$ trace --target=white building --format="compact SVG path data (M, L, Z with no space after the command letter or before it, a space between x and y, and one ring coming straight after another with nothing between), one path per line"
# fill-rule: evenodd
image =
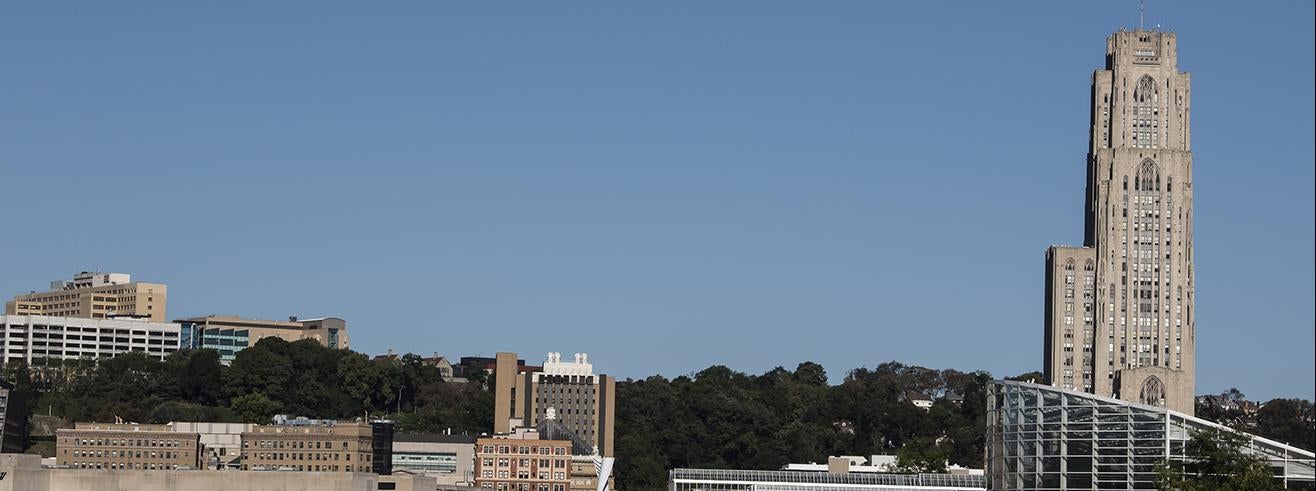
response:
M137 351L159 360L180 349L180 325L176 323L164 323L133 319L103 319L22 315L0 315L0 342L4 347L4 356L0 360L0 364L23 361L30 365L35 359L86 359L111 358L124 353Z

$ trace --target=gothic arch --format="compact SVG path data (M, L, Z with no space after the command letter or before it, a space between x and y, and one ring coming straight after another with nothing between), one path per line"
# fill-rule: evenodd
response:
M1066 261L1065 268L1066 271L1073 271L1075 268L1075 263L1073 259L1071 258Z
M1155 406L1166 406L1166 393L1164 385L1158 377L1154 376L1150 376L1143 382L1139 397L1139 403Z
M1152 159L1148 158L1143 160L1138 169L1137 176L1135 180L1135 190L1146 191L1159 190L1160 181L1159 170L1157 164Z
M1085 263L1084 270L1088 272L1091 272L1095 270L1095 266L1094 262L1090 259L1088 259Z

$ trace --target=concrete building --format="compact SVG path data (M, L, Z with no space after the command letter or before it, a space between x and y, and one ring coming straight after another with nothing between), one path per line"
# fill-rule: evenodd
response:
M5 304L5 313L13 315L36 315L83 318L110 318L116 316L144 318L156 322L166 322L166 306L167 288L165 284L132 282L129 274L119 273L84 272L75 275L71 280L58 280L51 282L51 290L44 292L33 292L16 296Z
M577 353L571 362L562 362L560 353L549 353L541 371L522 371L514 353L498 353L496 357L495 378L495 433L507 433L518 427L533 427L545 420L549 412L553 411L558 422L573 433L593 444L599 454L608 457L613 456L615 406L615 379L603 374L595 374L586 354Z
M392 469L394 473L404 472L412 474L433 477L439 485L458 486L474 486L475 437L469 435L396 433L393 440L392 453Z
M229 470L175 470L79 469L42 467L40 455L2 454L0 461L0 491L134 491L157 490L218 491L371 491L382 490L405 491L433 491L439 488L433 478L406 475L380 476L372 473L247 471Z
M26 402L22 396L13 390L14 385L0 378L0 453L20 453L26 450L27 444L27 430L28 424L26 412Z
M1106 43L1106 65L1093 73L1083 247L1053 246L1047 250L1045 271L1044 368L1046 382L1054 386L1171 408L1190 415L1193 411L1195 371L1195 343L1193 235L1193 191L1190 116L1190 77L1177 66L1177 41L1175 33L1141 30L1111 34Z
M180 328L179 324L155 322L139 319L108 319L40 316L32 315L2 315L0 319L0 345L4 345L4 355L0 363L23 361L30 365L41 365L44 360L62 360L86 358L109 358L132 351L141 352L155 359L162 360L169 354L180 350Z
M1263 459L1272 466L1276 479L1287 487L1310 490L1316 477L1316 456L1312 452L1247 434L1161 406L1140 404L1078 391L1016 381L995 381L988 385L988 409L986 425L986 463L990 489L1027 491L1079 489L1155 490L1158 472L1165 462L1195 460L1198 456L1187 454L1187 442L1197 433L1207 430L1218 430L1242 435L1248 442L1243 452Z
M570 484L569 472L572 455L570 441L560 440L540 440L535 431L521 431L507 435L481 438L476 441L475 475L476 488L500 491L568 491Z
M209 315L209 316L181 319L174 321L182 326L184 349L216 349L220 354L221 362L228 365L238 352L266 337L278 337L290 342L312 338L322 345L338 349L347 349L349 341L345 322L342 318L331 317L311 319L300 319L291 316L288 321L244 319L236 316Z
M172 427L173 431L184 433L195 433L199 435L203 450L202 469L212 469L237 468L240 464L242 434L250 431L255 425L247 423L184 422L173 422Z
M202 459L203 451L199 434L174 431L171 425L80 423L76 423L74 429L56 429L56 461L58 465L82 469L124 469L147 470L202 469L204 464Z
M368 423L276 417L276 425L259 425L242 434L242 470L277 470L358 473L373 473L373 426Z

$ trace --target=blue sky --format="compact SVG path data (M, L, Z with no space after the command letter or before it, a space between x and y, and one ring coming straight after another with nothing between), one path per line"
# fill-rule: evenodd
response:
M354 349L373 354L391 349L458 356L509 350L540 360L546 351L588 352L598 368L622 377L684 374L717 363L752 372L814 359L838 381L846 369L893 361L1010 375L1041 368L1043 251L1051 243L1080 244L1090 75L1101 64L1108 32L1137 25L1137 2L315 2L44 2L8 4L0 12L0 183L8 232L0 235L0 292L6 297L97 266L170 285L170 317L221 313L263 318L334 315L348 319ZM1252 397L1313 396L1313 202L1313 3L1153 2L1146 20L1179 33L1181 67L1193 72L1199 393L1237 386Z

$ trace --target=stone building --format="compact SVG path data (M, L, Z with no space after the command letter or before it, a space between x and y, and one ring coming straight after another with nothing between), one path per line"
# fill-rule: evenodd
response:
M1193 235L1193 192L1190 120L1190 77L1177 66L1177 45L1175 33L1141 30L1117 32L1108 38L1104 68L1096 70L1092 78L1090 142L1085 200L1084 241L1083 247L1053 246L1046 251L1045 282L1044 375L1050 385L1193 413L1195 368L1195 341Z
M373 473L373 431L370 423L348 422L338 422L331 420L298 419L281 419L272 425L259 425L242 434L242 470L275 470Z
M82 469L120 469L153 470L204 469L203 457L204 453L199 434L176 432L170 425L84 423L76 423L73 429L56 429L56 465Z

